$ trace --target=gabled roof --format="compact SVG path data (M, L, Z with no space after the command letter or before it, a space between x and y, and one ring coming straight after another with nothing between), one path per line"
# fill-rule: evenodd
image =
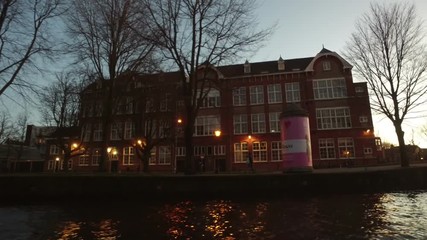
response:
M321 51L320 50L319 54L329 53L333 53L333 52L323 47Z

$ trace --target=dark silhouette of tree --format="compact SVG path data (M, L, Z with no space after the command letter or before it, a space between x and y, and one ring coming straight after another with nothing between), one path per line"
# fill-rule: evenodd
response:
M30 82L19 75L25 68L31 66L37 68L34 60L39 57L50 58L54 51L54 46L51 33L48 28L49 24L57 17L63 13L61 0L4 0L0 2L0 77L2 81L0 83L0 97L9 88L23 95L24 89L34 89L35 83L33 78Z
M123 75L134 72L150 72L157 67L155 60L154 45L146 41L147 37L145 33L141 34L145 26L141 23L146 16L143 12L139 1L127 0L95 0L87 1L73 0L66 22L69 28L69 33L72 40L69 47L76 57L76 61L83 66L88 68L95 80L99 82L103 97L101 106L102 108L102 135L103 142L101 158L99 164L101 172L107 170L106 162L108 155L106 150L109 146L109 140L113 116L121 100L115 92L114 94L116 81ZM122 78L121 81L126 81L131 80Z
M398 140L401 163L401 167L408 167L409 163L405 149L404 132L402 126L408 115L415 112L416 108L425 103L427 88L426 76L427 62L426 46L423 42L424 38L422 23L417 19L414 6L406 3L383 4L371 4L370 11L362 16L356 24L356 30L352 35L345 55L351 62L355 68L355 72L368 82L372 96L371 106L373 110L386 116L393 123Z
M52 134L55 144L63 155L62 163L63 165L62 169L67 170L67 164L70 159L83 153L82 148L82 143L79 138L78 123L78 112L80 104L80 89L78 81L73 76L72 71L67 73L61 73L56 75L56 81L43 88L39 95L39 108L43 119L47 126L53 126L57 128Z
M193 139L195 121L200 106L211 88L215 87L215 82L210 80L218 80L218 76L211 78L206 75L212 72L207 69L211 64L216 65L233 60L237 57L254 51L271 35L273 27L259 31L257 19L254 15L255 1L251 0L160 0L156 1L146 0L144 8L151 17L146 24L154 37L150 40L162 48L165 57L178 69L182 94L184 98L185 113L183 117L184 133L186 148L186 173L194 172L193 153Z

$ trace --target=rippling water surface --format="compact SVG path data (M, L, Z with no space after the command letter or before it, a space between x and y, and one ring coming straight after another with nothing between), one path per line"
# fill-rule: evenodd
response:
M427 191L417 192L357 195L334 195L310 197L287 197L271 199L255 199L195 201L171 201L152 203L130 201L110 202L89 202L74 204L36 205L14 205L0 206L0 239L103 239L107 240L122 239L290 239L427 239Z

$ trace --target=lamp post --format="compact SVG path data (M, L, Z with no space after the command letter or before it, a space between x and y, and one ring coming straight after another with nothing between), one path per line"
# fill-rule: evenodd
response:
M177 171L177 153L178 153L177 149L178 141L178 137L179 129L183 121L181 118L178 118L176 124L175 134L174 149L174 159L173 170L176 175Z
M59 165L60 158L58 157L56 157L55 160L54 173L56 171Z
M217 173L219 172L218 164L217 162L218 160L215 156L214 165L214 172ZM220 131L222 130L218 129L214 131L214 134L216 138L219 138L220 137L222 132Z

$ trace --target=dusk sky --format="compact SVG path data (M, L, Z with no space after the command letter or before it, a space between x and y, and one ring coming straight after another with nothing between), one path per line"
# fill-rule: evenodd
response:
M357 19L364 13L369 11L370 2L394 2L389 0L380 1L358 0L261 0L257 13L258 13L260 24L268 26L277 22L277 30L265 47L259 50L249 61L253 62L271 60L277 59L281 56L285 59L309 57L315 56L323 47L342 55L346 47L346 42L350 39L350 35L354 32L354 26ZM404 125L405 137L408 144L413 140L415 144L427 148L427 136L420 134L420 127L427 124L427 111L423 111L417 118L407 120ZM395 135L394 128L390 121L382 115L377 115L373 111L375 134L380 137L386 142L397 143L397 139ZM406 2L415 4L417 11L418 17L423 20L425 29L427 29L427 0L411 0ZM354 81L362 81L362 79L358 79L354 76Z
M342 55L351 34L354 30L354 26L357 19L369 10L370 0L258 0L259 6L256 11L261 27L270 26L277 23L277 28L270 40L266 42L265 46L248 59L251 62L266 61L278 59L280 56L285 59L309 57L313 57L321 50L323 46ZM414 143L427 148L427 136L420 133L420 127L427 124L427 111L422 111L416 118L407 120L404 125L405 136L408 143L414 140ZM373 112L375 132L377 136L381 137L384 141L396 144L397 140L391 122L382 115L378 115ZM408 3L414 3L417 9L418 17L425 21L425 29L427 29L427 0L409 0ZM34 124L38 125L43 124L38 117L37 109L29 106L30 124ZM3 107L13 113L23 112L22 106L18 108L12 107L14 104L10 105L8 99L3 98ZM393 2L390 0L379 0L378 1ZM235 64L242 63L246 60L241 58L241 62ZM358 79L354 77L355 82L363 79Z

